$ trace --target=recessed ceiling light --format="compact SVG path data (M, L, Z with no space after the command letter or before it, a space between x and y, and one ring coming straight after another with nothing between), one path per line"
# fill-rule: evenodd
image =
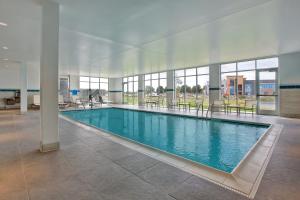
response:
M3 22L0 22L0 26L7 26L7 24Z
M1 47L5 50L8 50L8 47L6 46Z

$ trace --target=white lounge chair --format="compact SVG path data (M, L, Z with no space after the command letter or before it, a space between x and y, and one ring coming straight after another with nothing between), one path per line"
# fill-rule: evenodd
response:
M216 107L217 111L220 111L220 109L224 109L223 110L226 114L227 110L227 109L226 105L223 100L214 100L213 104L212 105L211 110L212 112L216 111L214 110Z
M40 95L33 95L33 99L32 108L38 108L36 109L40 108Z
M69 105L68 104L64 102L64 99L62 95L59 95L58 98L58 102L59 108L65 108Z
M103 100L102 102L100 101L96 101L96 100L93 96L91 104L94 106L100 105L101 107L103 103Z

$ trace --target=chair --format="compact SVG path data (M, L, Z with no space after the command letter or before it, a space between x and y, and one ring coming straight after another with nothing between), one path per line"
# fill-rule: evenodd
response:
M98 105L102 106L103 102L104 103L102 98L103 97L99 96L99 101L95 101L97 100L93 97L91 103L91 105L95 106Z
M153 105L156 107L158 107L159 101L157 96L150 96L146 99L145 104L146 102L146 107L150 106L149 105L149 103L152 109Z
M257 105L257 101L255 100L245 100L245 104L243 108L245 112L245 115L247 110L251 110L253 116L254 112L254 110L255 110Z
M36 108L39 109L40 107L40 95L33 95L33 99L32 108Z
M158 101L158 107L164 107L164 104L165 100L163 96L159 96Z
M223 100L214 100L213 104L212 105L211 112L212 110L212 113L214 108L218 108L218 111L220 111L220 109L224 109L223 110L226 114L227 110L226 105Z
M68 104L64 102L64 97L61 95L59 95L58 98L58 102L59 108L65 108L69 105Z
M171 102L168 102L168 109L173 109L171 108L176 109L177 105L177 101L173 99Z
M203 116L203 111L204 109L203 104L204 100L202 99L197 99L196 102L197 116L200 109L201 109L202 114Z
M78 95L74 95L71 97L71 101L73 105L75 105L76 108L79 108L81 105L85 110L85 106L84 102L81 101Z

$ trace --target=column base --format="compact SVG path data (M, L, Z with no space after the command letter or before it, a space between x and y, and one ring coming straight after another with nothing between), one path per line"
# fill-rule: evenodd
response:
M27 114L28 111L27 110L25 111L20 111L19 113L20 115L24 115Z
M59 142L54 142L56 143L44 144L40 143L40 151L44 153L47 152L54 151L58 150L60 145L59 146Z

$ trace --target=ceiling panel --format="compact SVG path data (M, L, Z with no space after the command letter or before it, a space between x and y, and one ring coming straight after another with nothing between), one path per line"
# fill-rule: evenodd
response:
M299 0L162 0L77 0L55 0L61 4L60 29L60 74L76 74L110 76L114 77L139 73L145 73L185 67L205 65L212 63L224 62L250 58L268 56L291 52L300 51L300 23ZM32 66L39 67L40 43L41 6L39 0L0 0L0 20L8 23L7 27L0 27L0 58L7 58L28 63ZM9 50L4 50L1 46L8 46Z

